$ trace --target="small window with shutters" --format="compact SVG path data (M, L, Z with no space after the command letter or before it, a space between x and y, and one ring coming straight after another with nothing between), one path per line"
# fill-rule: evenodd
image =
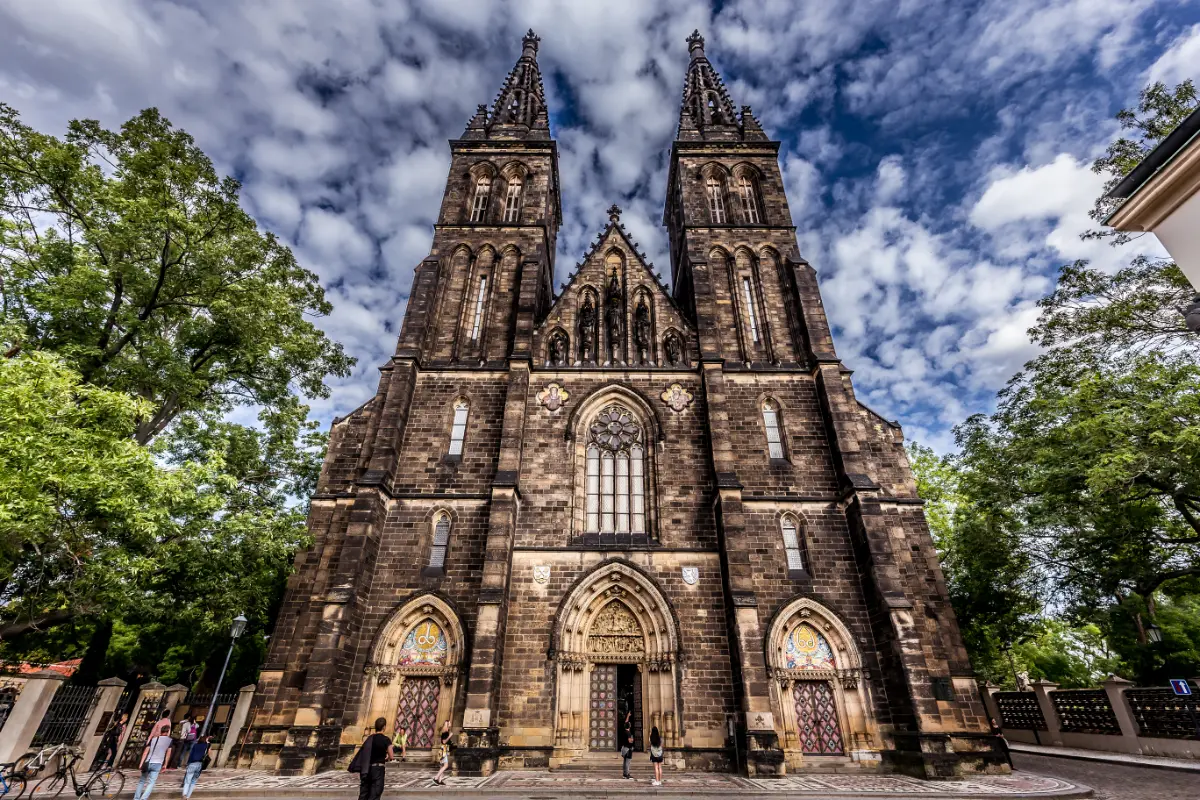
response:
M796 518L788 514L781 518L781 531L786 558L788 574L790 578L805 577L807 574L801 537L801 528Z
M711 220L714 225L726 224L724 189L721 179L714 175L710 175L706 181L706 186Z
M774 401L769 399L763 402L762 411L763 420L767 441L769 458L773 461L786 459L781 429L779 405Z
M508 183L505 201L504 216L505 223L515 223L519 221L520 203L522 183L519 179L513 178Z
M472 204L470 221L474 223L486 222L487 213L491 190L491 177L484 175L477 180Z
M449 514L445 512L440 512L434 516L433 533L430 547L428 565L421 571L427 576L437 576L444 575L451 530L451 519Z

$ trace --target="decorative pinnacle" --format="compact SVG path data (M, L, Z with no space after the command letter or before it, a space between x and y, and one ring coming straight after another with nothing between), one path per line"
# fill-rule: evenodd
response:
M536 57L537 52L540 39L530 27L522 40L523 46L523 51L522 56L532 58Z
M704 57L704 47L705 41L697 29L686 39L691 56L693 60L699 58Z
M618 223L620 218L621 210L614 202L607 211L611 223Z

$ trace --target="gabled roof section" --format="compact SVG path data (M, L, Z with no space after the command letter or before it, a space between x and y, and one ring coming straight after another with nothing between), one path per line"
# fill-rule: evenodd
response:
M764 140L768 139L748 105L742 107L740 118L720 76L704 54L705 41L697 29L687 40L691 58L685 79L677 139L727 141Z
M523 38L522 54L506 79L494 103L490 116L485 105L479 105L462 138L467 139L550 139L550 132L542 78L536 58L540 38L530 29Z
M690 323L682 313L660 275L646 257L640 246L629 234L620 220L621 209L614 203L608 210L609 222L597 236L588 250L577 264L575 270L567 276L567 281L556 297L551 312L559 299L570 294L573 287L597 253L608 248L614 237L618 237L622 241L633 256L632 263L638 264L657 287L662 296L673 309L680 314L683 323L690 327Z

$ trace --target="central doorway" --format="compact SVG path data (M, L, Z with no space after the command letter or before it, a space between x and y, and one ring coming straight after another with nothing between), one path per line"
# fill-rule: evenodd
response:
M629 715L635 751L643 751L642 706L642 696L641 675L637 664L620 664L616 669L619 718L619 729L622 733L626 724L626 716ZM619 737L617 750L621 743Z
M591 676L591 696L589 749L600 752L619 750L622 744L627 715L632 729L635 751L643 750L642 701L641 675L636 664L600 664L593 665Z

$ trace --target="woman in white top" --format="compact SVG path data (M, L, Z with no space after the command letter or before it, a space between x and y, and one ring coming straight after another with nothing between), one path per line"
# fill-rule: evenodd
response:
M142 773L134 793L134 800L145 800L149 798L158 776L164 765L168 763L172 747L172 742L169 735L158 735L149 740L144 750L141 762Z

